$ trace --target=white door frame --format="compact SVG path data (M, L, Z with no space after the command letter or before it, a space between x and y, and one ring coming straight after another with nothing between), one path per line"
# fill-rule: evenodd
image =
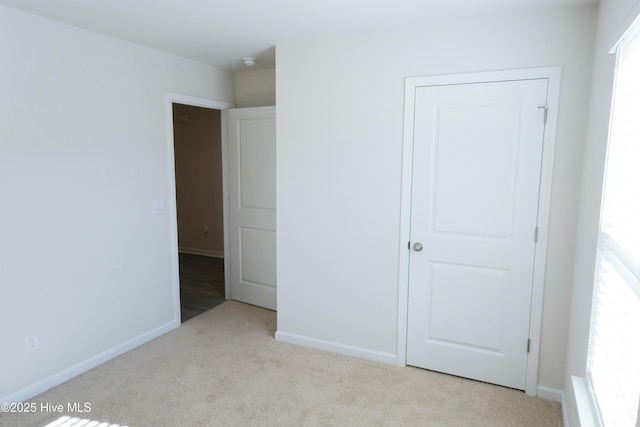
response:
M168 209L171 227L171 246L172 280L174 284L175 294L174 314L177 324L180 324L180 315L181 311L180 300L180 289L179 266L177 211L174 142L173 111L173 103L177 103L187 105L211 109L220 110L221 116L222 182L223 206L223 236L225 258L229 253L229 228L228 224L229 212L228 200L227 149L227 110L234 107L231 103L169 92L166 96L167 149L169 180L169 205ZM225 298L230 299L230 270L229 262L224 262Z
M431 76L405 78L404 128L400 235L399 264L398 316L397 351L397 366L406 366L407 354L408 302L409 278L409 253L408 244L410 237L413 144L415 96L416 88L422 86L430 86L538 79L548 79L547 114L547 122L545 126L538 208L538 241L535 249L534 260L531 313L529 332L530 341L530 350L527 362L525 392L529 395L537 396L537 381L542 313L545 265L548 240L548 230L552 179L552 175L560 84L561 68L559 66L539 68Z

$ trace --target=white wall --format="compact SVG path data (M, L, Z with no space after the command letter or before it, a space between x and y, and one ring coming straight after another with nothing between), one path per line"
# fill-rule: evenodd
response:
M287 339L333 348L378 360L395 361L396 350L400 196L404 77L560 65L563 70L554 170L538 384L559 390L563 386L579 180L589 92L596 11L592 6L513 15L431 22L421 28L332 39L296 40L278 45L276 86L278 107L277 189L278 231L278 334Z
M235 72L235 108L241 108L267 106L271 106L276 105L275 69L269 69L244 70Z
M578 216L577 221L577 233L569 333L565 383L566 413L572 426L579 425L577 417L574 393L572 387L571 376L585 377L586 371L587 351L594 277L596 251L609 122L615 67L615 55L609 53L613 44L631 23L630 19L640 13L640 0L600 0L593 67L593 77L591 85L591 96L586 143L584 153Z
M0 6L0 192L0 401L25 399L117 353L178 325L175 267L171 255L172 238L169 213L152 214L152 199L163 199L168 210L171 193L165 96L167 91L233 102L233 75L225 71L9 9ZM25 354L25 334L38 332L41 350Z

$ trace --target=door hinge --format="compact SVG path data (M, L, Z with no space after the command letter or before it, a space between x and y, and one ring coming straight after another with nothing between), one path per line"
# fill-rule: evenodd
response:
M528 338L527 345L527 353L531 352L530 351L531 344L531 340L529 339Z
M539 232L539 228L537 227L535 227L534 234L534 242L536 242L537 244Z
M544 109L544 113L543 120L545 124L547 123L548 113L548 106L544 105L546 106L541 106L537 107L540 109Z

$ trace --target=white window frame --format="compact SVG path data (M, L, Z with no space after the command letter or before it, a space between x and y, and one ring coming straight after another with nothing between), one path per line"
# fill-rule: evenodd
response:
M603 416L601 412L591 374L591 353L594 343L593 339L596 309L595 304L599 287L600 275L602 266L608 263L622 281L626 283L635 294L640 297L640 286L638 282L640 275L640 258L631 254L620 241L626 239L624 234L617 235L618 239L608 231L605 222L606 196L607 186L604 185L598 241L598 254L596 262L596 274L594 288L594 309L590 331L589 354L587 362L587 374L585 379L574 377L572 379L577 403L586 397L589 401L589 411L580 414L580 421L586 425L604 425ZM635 18L630 23L611 51L617 55L614 87L609 124L609 133L607 145L607 165L605 171L605 185L610 167L610 152L616 124L616 96L619 92L618 83L625 46L635 38L634 43L638 43L638 37L640 37L640 17L635 13ZM640 406L639 404L636 426L640 426Z

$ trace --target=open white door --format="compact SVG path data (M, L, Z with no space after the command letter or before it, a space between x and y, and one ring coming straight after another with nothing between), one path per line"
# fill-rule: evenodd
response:
M258 107L228 110L228 149L229 243L229 251L231 299L270 309L276 311L276 235L275 136L275 107Z
M548 85L548 79L523 80L416 87L415 96L411 201L407 344L407 364L524 390L526 382L529 332L540 182Z

